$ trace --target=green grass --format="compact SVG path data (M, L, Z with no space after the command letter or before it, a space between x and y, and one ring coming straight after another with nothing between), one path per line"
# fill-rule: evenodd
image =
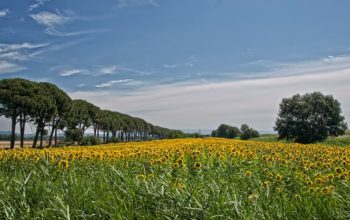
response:
M333 146L350 147L350 136L346 135L342 136L334 138L329 138L324 141L318 143L331 146Z
M350 196L350 185L344 185L341 190L333 195L324 195L310 192L292 175L278 166L272 168L283 174L285 181L279 182L271 179L271 187L266 189L260 185L266 177L263 171L266 167L260 163L239 160L222 162L216 161L204 165L200 172L193 169L181 172L168 165L151 166L140 160L115 162L111 163L94 161L86 162L77 161L66 170L60 168L43 160L37 164L13 162L0 163L0 219L344 219L349 218ZM248 177L244 175L247 170L253 171L252 176Z
M330 137L323 141L317 143L320 144L331 146L336 146L345 147L349 146L350 148L350 131L346 131L346 133L345 135L333 138ZM259 136L261 137L250 139L255 141L272 142L278 142L287 143L286 141L282 140L279 141L276 134L263 134Z
M252 140L259 141L271 142L275 142L279 141L277 139L277 135L275 134L262 134L257 138L250 139Z

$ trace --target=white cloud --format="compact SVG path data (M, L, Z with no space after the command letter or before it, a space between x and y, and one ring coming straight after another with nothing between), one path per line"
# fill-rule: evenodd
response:
M107 88L111 87L116 84L127 86L132 86L140 84L141 82L133 80L134 79L123 79L121 80L114 80L104 83L96 85L94 86L97 88Z
M99 71L100 75L107 75L116 73L118 69L118 66L114 65L110 66L107 66L101 67Z
M25 42L27 43L15 44L0 44L0 53L4 53L5 52L18 50L27 49L34 49L47 46L50 44L46 43L40 44L35 44L29 43Z
M80 74L84 71L80 69L70 69L68 70L64 70L60 73L59 74L60 76L65 77L71 76L75 75Z
M26 56L17 51L10 51L12 52L0 53L0 60L4 59L9 60L26 60L27 58Z
M92 72L97 72L96 74L92 74L96 76L106 75L110 75L118 73L127 72L131 73L135 73L139 75L149 75L154 73L154 71L149 71L151 72L139 70L133 68L125 67L124 67L120 65L105 65L107 66L102 66L100 67L95 71Z
M157 0L118 0L117 8L133 7L148 6L159 7L159 4L155 1Z
M44 53L58 51L63 49L72 47L76 45L86 41L90 39L91 38L81 38L79 39L74 41L70 41L65 43L53 45L51 45L48 47L44 49L38 51L32 54L35 55L39 55Z
M141 75L150 75L156 72L154 71L145 71L131 68L123 67L121 67L120 70L123 71L134 73Z
M29 13L30 11L34 11L33 10L38 8L46 3L50 2L52 0L36 0L35 3L31 4L28 9Z
M180 64L173 64L171 65L167 64L163 64L163 67L166 68L175 68L187 66L191 67L194 66L192 63L184 63Z
M270 71L252 75L253 77L261 75L265 77L268 76L285 75L283 76L294 75L301 75L307 73L317 73L327 71L341 70L342 69L350 68L350 56L336 56L338 57L331 56L327 56L327 57L316 60L298 62L292 63L284 62L268 61L262 60L258 61L248 64L249 65L254 64L260 66L267 67Z
M0 60L0 74L11 73L20 71L26 69L26 68L14 63L11 63L4 60Z
M28 52L34 49L41 48L46 46L50 44L35 44L29 43L25 42L27 43L15 44L0 44L0 73L11 73L26 69L26 68L16 63L13 62L18 61L22 61L27 60L35 56L35 54Z
M74 36L86 34L96 33L100 33L107 32L109 29L90 30L77 31L73 32L63 32L56 29L46 29L46 31L45 32L50 35L64 37Z
M8 9L4 9L0 10L0 19L2 17L6 17L10 12L10 10Z
M46 27L48 31L49 30L54 30L60 26L61 26L70 20L71 18L67 16L63 15L58 11L56 13L43 11L39 13L30 15L32 19L34 19L37 23Z
M61 31L64 27L65 24L74 20L88 20L91 18L85 18L76 16L73 11L67 10L66 9L63 13L57 10L54 14L54 12L48 12L46 11L40 12L36 14L31 14L30 17L40 25L44 26L45 28L45 33L49 35L56 36L64 37L82 35L82 34L101 33L109 31L109 29L88 30L84 30L69 32L65 32Z
M262 130L272 130L278 109L279 104L283 97L289 97L297 93L320 91L325 94L331 94L342 103L342 109L349 123L350 115L350 102L349 98L350 90L350 66L345 64L345 60L350 59L350 57L335 57L325 66L323 60L312 61L300 63L284 65L282 76L274 75L274 71L265 74L267 78L257 78L213 83L209 82L205 83L192 82L192 84L181 84L163 85L142 90L132 91L125 94L111 91L95 92L76 92L69 94L74 98L82 98L94 103L102 108L109 109L141 117L152 123L171 128L215 128L221 123L226 123L238 126L243 123L247 123L257 129ZM298 72L294 75L287 75L288 67L291 73ZM113 83L104 85L109 88Z
M163 67L166 68L176 68L177 66L178 65L173 65L163 64Z

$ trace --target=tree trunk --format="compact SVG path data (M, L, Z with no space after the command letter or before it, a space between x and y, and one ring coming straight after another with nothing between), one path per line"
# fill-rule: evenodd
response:
M44 147L43 146L43 134L44 130L43 132L44 129L41 129L40 136L40 148Z
M38 124L34 138L32 147L35 148L36 148L36 146L39 134L40 129L41 129L39 125Z
M12 118L11 134L11 142L10 147L12 150L15 146L16 132L15 134L16 130L16 123L17 115L13 115Z
M21 114L20 117L20 147L23 148L24 146L24 136L25 128L26 116L25 116Z
M106 143L105 132L104 130L103 133L103 143Z
M94 137L96 137L97 133L96 124L94 122L93 127L94 133Z
M52 140L56 125L55 120L54 118L52 121L52 127L50 135L49 140L48 146L50 147L52 143Z
M58 143L57 142L57 128L55 128L55 138L54 143L55 141L55 145L56 147Z

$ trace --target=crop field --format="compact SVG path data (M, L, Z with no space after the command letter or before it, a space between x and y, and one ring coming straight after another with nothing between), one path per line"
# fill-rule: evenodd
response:
M184 139L112 144L86 147L73 147L42 149L30 149L0 150L0 219L350 219L350 148L325 146L317 144L309 145L232 140L213 138L207 139Z

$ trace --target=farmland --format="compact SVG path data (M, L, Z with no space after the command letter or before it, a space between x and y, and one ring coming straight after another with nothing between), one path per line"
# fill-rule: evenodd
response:
M326 146L319 144L307 145L273 142L244 141L213 138L206 139L186 139L110 144L86 147L74 147L35 149L30 148L9 150L0 150L0 219L31 219L35 218L54 219L188 219L226 219L230 218L251 219L345 219L350 217L350 148Z

